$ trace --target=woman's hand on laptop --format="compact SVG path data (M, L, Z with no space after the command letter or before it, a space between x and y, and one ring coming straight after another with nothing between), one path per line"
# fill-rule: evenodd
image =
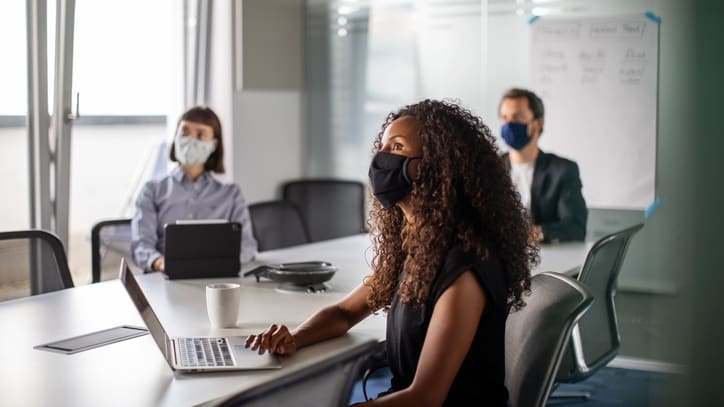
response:
M291 355L296 352L297 348L294 338L285 325L280 325L272 324L269 328L257 335L249 335L244 346L253 350L257 350L259 354L263 354L267 352L280 355Z

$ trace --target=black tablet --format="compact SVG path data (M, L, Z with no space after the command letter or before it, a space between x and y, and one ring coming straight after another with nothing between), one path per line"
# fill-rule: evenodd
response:
M197 278L237 277L240 270L241 224L237 222L201 221L180 221L174 224L165 224L165 232L166 238L164 255L165 273L170 279Z

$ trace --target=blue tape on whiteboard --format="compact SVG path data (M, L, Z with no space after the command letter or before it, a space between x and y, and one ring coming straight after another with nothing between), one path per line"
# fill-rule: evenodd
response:
M529 25L534 23L540 19L540 16L534 16L530 18L528 22Z
M645 15L646 17L655 22L658 24L660 24L662 20L662 18L649 11L645 13Z
M656 209L661 205L663 201L662 198L658 197L653 201L653 203L648 206L645 210L644 214L644 218L647 219L651 216Z

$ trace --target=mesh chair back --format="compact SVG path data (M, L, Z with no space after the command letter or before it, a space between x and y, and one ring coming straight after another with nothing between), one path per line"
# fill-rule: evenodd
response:
M212 404L222 407L240 406L251 407L263 407L267 406L284 407L336 407L347 406L355 379L365 363L367 356L373 352L379 345L378 341L370 340L362 345L350 350L341 353L331 358L303 368L292 373L261 385L250 390Z
M615 357L620 346L620 339L614 301L617 279L632 237L642 228L644 224L639 224L599 239L590 249L580 273L579 278L591 291L596 299L591 308L579 322L573 333L573 338L558 374L557 381L579 381L588 377Z
M93 284L101 281L103 275L117 277L117 271L118 265L123 258L130 262L131 256L131 218L120 218L100 221L94 225L91 231L92 280Z
M49 232L41 230L26 230L20 231L0 232L0 301L24 297L73 287L72 281L63 244L58 237Z
M283 199L295 204L300 212L311 242L358 234L366 231L364 210L365 200L364 184L356 181L334 180L329 180L303 180L287 182L283 186Z
M589 291L581 284L565 275L554 273L541 273L531 278L531 295L526 298L527 305L519 311L509 314L506 325L505 350L506 355L506 384L510 398L510 405L522 407L545 405L547 399L555 379L555 375L573 326L589 307L593 299Z
M295 205L283 200L277 200L258 203L250 205L249 208L253 232L258 244L259 251L263 251L303 244L309 242L308 236L298 210Z

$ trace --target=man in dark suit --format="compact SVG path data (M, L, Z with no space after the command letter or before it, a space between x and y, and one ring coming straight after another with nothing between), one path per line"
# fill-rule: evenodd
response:
M504 156L506 163L509 167L513 181L530 216L534 225L534 238L544 242L583 241L586 233L587 208L581 191L582 187L577 164L570 160L539 150L538 141L543 131L544 119L544 109L542 100L531 91L514 88L504 94L499 107L499 117L503 123L501 135L511 149Z

